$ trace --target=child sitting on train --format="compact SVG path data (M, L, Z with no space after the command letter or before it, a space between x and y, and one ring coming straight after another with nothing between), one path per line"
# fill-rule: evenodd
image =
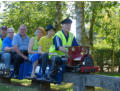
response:
M52 44L52 39L54 35L54 30L55 30L53 26L51 25L49 25L46 27L47 35L43 37L39 40L38 46L39 44L38 53L39 54L34 54L33 56L33 60L31 61L34 61L39 60L42 64L42 73L43 71L42 75L43 73L43 78L45 78L45 73L46 67L49 61L48 57L48 53L49 49ZM35 75L35 70L33 70L32 75L36 76ZM33 67L34 69L36 65L33 65Z

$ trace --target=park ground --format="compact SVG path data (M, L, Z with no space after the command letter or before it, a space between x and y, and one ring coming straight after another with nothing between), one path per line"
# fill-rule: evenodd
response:
M31 82L31 80L23 79L25 80L20 80L12 79L11 82L12 80L12 84L7 84L3 83L5 84L1 83L0 84L0 91L43 91L38 88L39 87L30 86ZM61 85L53 84L51 84L51 91L73 91L73 84L71 83L62 83ZM116 77L120 77L120 73L99 73L97 74L104 75L112 76ZM99 87L95 87L95 91L109 91L111 90L107 90Z

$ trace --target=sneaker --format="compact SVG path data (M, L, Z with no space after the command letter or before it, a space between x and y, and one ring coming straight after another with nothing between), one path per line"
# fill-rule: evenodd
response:
M58 81L54 78L56 77L50 76L48 76L47 79L50 83L51 82L56 83Z
M36 75L31 75L31 79L37 78L36 77Z
M31 76L27 76L24 78L28 79L31 79Z
M18 77L18 75L14 74L13 78L17 79Z
M41 78L41 80L46 80L47 78L45 74L43 74Z

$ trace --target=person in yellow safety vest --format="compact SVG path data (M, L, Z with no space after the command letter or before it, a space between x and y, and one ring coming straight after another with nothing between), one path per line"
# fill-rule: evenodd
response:
M1 37L0 40L0 53L2 49L2 43L3 45Z
M65 54L68 54L68 50L67 50L66 46L78 46L78 44L74 35L70 32L71 28L72 20L68 18L65 19L61 22L62 26L62 27L61 31L58 31L53 38L53 44L54 45L50 46L49 53L49 57L52 63L52 67L49 75L49 79L55 80L54 78L58 71L61 64L63 64L62 59L63 58L65 57Z

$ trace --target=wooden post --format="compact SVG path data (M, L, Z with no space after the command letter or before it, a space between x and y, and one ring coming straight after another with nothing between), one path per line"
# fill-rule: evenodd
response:
M50 88L50 83L43 82L40 84L42 89L43 88L44 88L49 90Z
M86 86L85 88L86 90L84 91L95 91L95 88L90 86Z
M32 84L31 85L39 87L40 91L42 88L42 91L49 91L50 89L50 83L45 82L41 82L37 80L32 80Z
M11 83L11 82L10 78L8 78L0 77L0 83Z

